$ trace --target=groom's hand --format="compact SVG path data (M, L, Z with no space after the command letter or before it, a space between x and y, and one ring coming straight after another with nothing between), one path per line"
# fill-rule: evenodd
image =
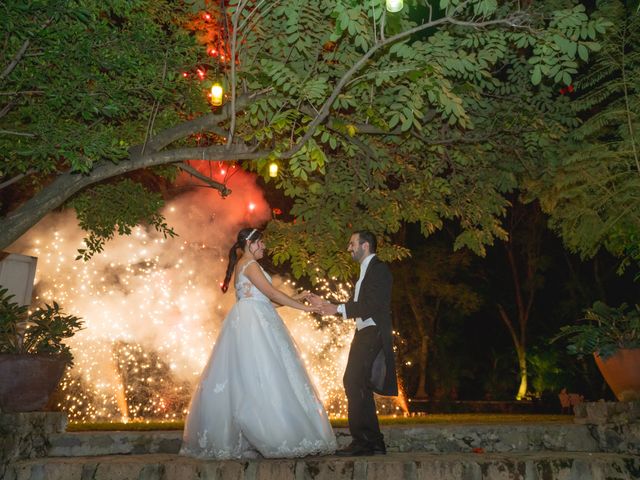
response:
M306 297L306 299L312 306L316 307L320 307L326 303L326 301L321 297L317 295L312 293L308 293Z
M334 315L338 313L337 309L337 305L332 304L327 302L327 303L322 304L320 307L320 312L324 315Z

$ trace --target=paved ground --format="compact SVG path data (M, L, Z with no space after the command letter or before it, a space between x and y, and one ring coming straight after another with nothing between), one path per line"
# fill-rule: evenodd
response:
M632 480L640 478L640 458L626 455L582 452L544 452L508 454L459 453L439 454L420 452L392 453L385 456L348 458L329 456L294 460L272 459L237 461L205 461L168 454L120 455L89 457L46 458L18 462L5 476L5 480L117 480L190 480L194 479L231 480L448 480L611 480Z

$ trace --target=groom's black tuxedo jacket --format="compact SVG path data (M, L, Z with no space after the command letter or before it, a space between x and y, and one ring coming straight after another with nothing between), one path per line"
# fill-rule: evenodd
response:
M383 346L384 360L384 365L374 365L372 369L372 376L371 380L373 389L378 394L390 396L398 395L397 381L393 349L393 343L391 317L391 303L392 277L389 267L376 256L371 259L360 287L358 301L354 301L353 296L345 304L346 315L350 318L372 318L379 330Z

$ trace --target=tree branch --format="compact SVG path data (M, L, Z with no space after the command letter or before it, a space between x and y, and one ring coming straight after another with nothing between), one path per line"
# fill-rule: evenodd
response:
M211 187L220 191L220 193L223 198L227 196L233 192L225 185L221 183L215 181L208 177L186 163L182 163L177 166L181 169L194 177L202 181Z
M504 307L500 304L497 305L499 311L500 317L506 326L511 336L514 343L515 348L519 351L520 343L516 332Z
M98 163L89 174L84 174L68 171L60 175L33 197L13 211L0 221L0 250L8 247L49 212L61 206L71 197L86 187L113 177L144 168L179 162L184 160L205 159L212 161L227 161L256 159L266 156L268 152L255 151L244 145L233 145L231 149L218 145L213 147L203 148L187 148L157 152L142 156L132 157L131 160L117 163L107 162Z
M461 4L453 11L451 15L434 20L397 34L381 41L376 44L359 59L342 77L338 82L318 113L308 126L304 135L292 148L281 154L280 158L286 159L291 157L296 154L313 135L317 127L328 117L331 107L344 87L355 73L360 70L367 61L379 50L388 45L410 36L423 30L448 23L479 28L491 25L505 25L510 27L519 26L522 22L517 19L524 18L524 16L515 14L505 18L482 22L468 22L457 20L453 17L461 7L466 4Z
M28 137L32 138L38 136L35 134L25 132L21 132L8 130L0 130L0 134L11 135Z
M237 44L238 24L241 12L246 6L248 0L241 0L232 17L232 23L231 56L230 78L231 88L230 126L227 138L227 147L231 146L235 132L236 116L236 64Z
M218 127L219 123L229 118L230 107L229 104L225 104L219 113L212 113L197 118L193 120L187 121L158 133L148 141L144 150L146 152L156 152L178 140L193 134L208 131L213 131L223 136L227 136L227 131L223 130ZM260 94L238 96L237 107L242 108L251 102L259 98ZM142 152L142 145L135 145L130 148L129 152L132 157L141 156Z
M0 76L0 80L2 80L10 74L20 61L24 55L30 44L30 39L26 39L23 43L19 50L5 69Z
M5 116L10 112L14 105L18 104L15 96L11 98L9 102L4 106L0 112L0 118L4 117Z
M159 111L160 103L159 99L155 99L148 122L144 140L142 148L143 155L150 135L153 128L158 111ZM165 53L162 75L161 85L164 86L164 82L166 78L167 66L168 49Z
M0 190L1 190L7 187L20 180L26 176L30 174L35 172L35 170L31 169L24 173L19 174L12 178L2 183L0 183Z
M30 45L30 39L26 39L16 54L11 61L0 75L0 80L2 80L9 75L21 60ZM53 18L49 18L44 24L40 31L44 30L53 22Z

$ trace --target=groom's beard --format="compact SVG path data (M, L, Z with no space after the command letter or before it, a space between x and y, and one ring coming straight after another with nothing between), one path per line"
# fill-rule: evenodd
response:
M364 252L361 246L358 249L352 252L352 258L359 263L361 263L364 256Z

